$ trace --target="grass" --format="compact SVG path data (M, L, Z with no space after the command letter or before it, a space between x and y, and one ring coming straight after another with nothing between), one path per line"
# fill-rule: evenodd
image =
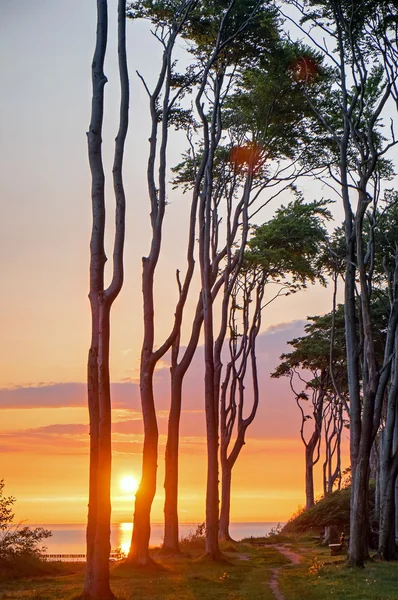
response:
M161 568L146 570L132 569L122 563L111 566L111 588L120 600L228 600L255 599L272 600L273 597L267 585L270 569L281 565L281 555L270 547L261 552L253 547L243 544L229 545L224 555L226 560L218 564L200 560L200 551L193 549L190 556L184 555L172 558L158 556L154 557ZM84 571L84 565L76 564L67 564L73 572L55 577L41 577L1 582L0 600L22 599L37 600L70 600L82 591ZM260 585L263 593L256 596Z
M196 543L190 550L190 554L172 558L154 555L160 568L147 570L134 570L121 563L111 566L111 588L120 600L275 600L268 583L275 569L279 569L279 588L287 600L321 600L336 598L347 600L396 600L396 582L398 578L398 563L369 562L364 570L347 569L344 564L344 557L330 557L328 549L321 546L310 536L284 535L258 541L258 545L251 544L254 540L224 546L225 561L216 565L200 559L201 548ZM0 600L22 599L31 600L70 600L82 591L84 572L84 564L64 564L60 575L43 575L39 577L1 581L0 586ZM293 565L271 544L285 545L304 557L299 565Z

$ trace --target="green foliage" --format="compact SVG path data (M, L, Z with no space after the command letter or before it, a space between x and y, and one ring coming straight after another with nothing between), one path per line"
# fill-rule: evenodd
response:
M294 348L293 352L281 354L281 362L271 376L277 378L290 374L293 369L306 369L312 372L326 370L329 368L330 358L330 348L332 329L332 322L333 314L329 313L322 316L307 317L309 322L306 324L305 329L306 335L292 340L287 343ZM333 362L335 371L345 376L346 366L345 336L344 323L344 305L339 305L336 310L335 317L335 341L333 353ZM340 377L338 382L342 383Z
M303 197L299 197L285 206L281 206L275 213L273 219L258 227L254 227L254 234L249 243L249 250L246 255L247 266L260 266L269 277L286 279L287 275L292 277L292 282L304 287L308 281L312 283L318 280L325 284L323 272L325 267L320 259L323 247L327 239L327 231L323 223L331 219L331 213L327 207L328 202L323 200L304 203Z
M337 170L339 163L339 148L343 135L345 123L350 122L350 132L347 152L348 168L358 175L367 177L374 172L387 179L391 178L393 173L392 162L382 155L395 136L388 133L388 140L383 134L384 123L381 113L393 76L389 75L385 64L386 55L379 40L384 36L385 43L394 45L395 31L398 14L396 4L386 0L357 2L353 0L334 2L327 0L310 0L303 4L301 23L312 37L314 27L324 36L327 31L324 51L331 61L329 84L320 93L309 86L303 87L303 93L310 101L319 119L319 125L314 141L310 146L309 153L314 157L318 156L319 164L326 164L329 156L331 171Z
M306 335L291 340L287 343L294 348L291 353L285 353L280 356L281 362L271 375L274 379L283 376L290 376L294 370L299 369L310 370L312 379L315 372L329 372L330 364L330 347L332 336L333 311L322 316L307 317L308 322L305 327ZM334 317L333 373L340 392L346 395L348 386L346 362L346 349L344 311L344 305L338 305ZM383 365L384 347L390 306L386 291L375 289L373 293L370 306L374 333L376 356L379 365ZM317 378L308 381L308 386L318 386ZM330 379L325 384L332 386Z
M319 91L318 80L324 80L327 74L321 66L322 60L319 54L300 44L294 44L281 39L272 49L261 57L259 65L250 65L242 70L236 89L227 99L223 117L224 125L237 137L255 143L261 150L265 161L283 157L292 158L303 152L303 146L308 147L313 141L313 134L316 123L313 112L297 82L295 66L305 53L307 60L317 65L316 76L310 84ZM308 149L304 155L308 156Z
M189 51L202 61L206 61L212 56L217 43L220 51L214 56L213 67L216 71L224 70L231 65L235 65L243 59L258 62L260 56L268 50L278 36L277 32L278 26L275 9L267 4L253 0L236 0L233 4L228 0L204 0L198 1L160 0L137 0L130 4L127 10L127 16L134 19L143 18L150 20L156 31L181 24L180 36L189 41Z
M381 287L392 286L393 281L398 240L398 191L391 189L385 192L383 207L371 214L368 214L365 223L365 234L368 240L373 238L374 242L375 267L375 277L376 281Z

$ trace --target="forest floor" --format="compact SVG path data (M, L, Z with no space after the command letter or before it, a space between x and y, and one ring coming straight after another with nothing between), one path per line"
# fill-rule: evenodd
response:
M198 544L189 549L189 553L176 557L163 557L154 551L155 567L143 570L132 569L120 562L111 566L111 587L119 600L303 600L324 600L330 598L349 600L397 600L396 583L398 579L398 562L386 563L370 561L364 569L347 569L344 563L344 556L331 557L328 548L323 547L312 537L273 536L265 539L252 539L223 546L224 561L216 564L203 560L201 556L202 547ZM81 592L83 586L84 564L63 564L63 574L58 576L48 575L28 579L0 580L0 600L22 599L27 600L71 600Z

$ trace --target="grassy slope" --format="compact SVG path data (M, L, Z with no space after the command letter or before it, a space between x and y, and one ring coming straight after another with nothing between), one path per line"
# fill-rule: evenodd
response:
M345 567L345 556L331 557L328 548L320 545L309 538L301 538L295 537L292 547L301 548L304 552L304 558L302 563L292 568L281 570L279 579L280 589L285 596L287 600L323 600L335 598L347 600L397 600L398 562L387 563L373 560L368 562L364 569L352 569Z
M216 565L198 559L198 551L178 559L156 558L161 568L144 571L130 571L122 564L113 566L111 572L111 585L119 600L274 600L268 584L273 569L279 568L280 589L287 600L322 600L335 597L347 600L397 600L396 583L398 576L398 563L371 563L363 570L349 570L345 568L341 557L330 558L328 549L321 547L311 538L280 536L267 541L267 545L273 542L278 544L285 543L304 556L300 565L293 566L271 545L255 547L243 543L237 544L233 552L226 552L227 561ZM70 600L82 590L84 565L73 565L74 573L57 577L49 576L38 578L9 581L0 583L0 600L22 599L39 600ZM331 563L322 567L324 562Z

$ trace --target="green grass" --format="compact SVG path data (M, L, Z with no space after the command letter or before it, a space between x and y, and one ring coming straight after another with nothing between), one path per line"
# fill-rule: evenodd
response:
M280 590L288 600L300 600L304 598L308 600L325 600L329 598L340 598L346 600L396 600L397 596L396 584L398 576L398 563L368 563L365 569L348 569L342 560L334 565L321 566L321 559L313 558L312 563L304 563L291 570L280 572Z
M120 600L274 600L269 584L273 571L279 569L279 588L287 600L321 600L336 598L347 600L396 600L396 583L398 576L398 563L371 562L362 570L347 569L344 564L344 557L330 557L328 549L321 546L312 537L282 536L272 538L273 543L286 545L304 557L299 565L293 565L270 544L270 540L260 540L264 545L255 546L248 542L224 546L225 561L218 564L200 560L200 551L197 547L190 550L192 554L173 558L154 556L160 567L147 570L132 569L121 563L111 566L111 588ZM63 574L4 581L0 582L0 600L22 599L31 600L70 600L83 590L84 564L63 565Z
M257 549L245 544L229 545L229 551L224 552L225 560L221 563L215 564L201 560L198 551L193 550L191 556L186 555L176 558L154 557L160 567L147 570L133 569L121 563L111 567L111 588L120 600L227 600L256 599L271 600L272 596L267 585L269 578L270 569L285 563L285 559L273 548ZM56 577L41 577L8 581L1 584L0 600L18 599L41 600L70 600L83 590L84 565L67 565L75 572ZM257 595L259 589L263 590L261 595Z

